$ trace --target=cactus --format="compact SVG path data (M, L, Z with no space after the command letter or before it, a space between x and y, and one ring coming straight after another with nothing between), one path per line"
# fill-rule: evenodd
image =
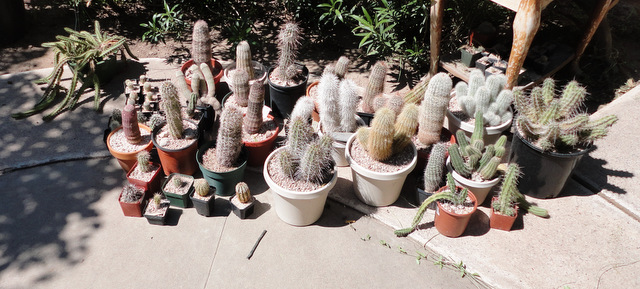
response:
M133 105L127 104L124 108L122 112L122 124L124 133L127 140L130 144L136 144L141 143L142 139L139 126L138 127L137 111Z
M496 126L511 120L513 115L508 109L513 101L513 95L511 91L504 89L506 82L506 78L503 74L497 75L491 75L485 80L484 76L479 69L473 69L469 79L469 85L463 82L458 82L455 87L456 95L459 106L466 115L475 117L477 112L481 112L484 121L484 125Z
M383 161L387 159L393 154L393 150L394 125L396 116L394 112L387 108L381 108L376 114L372 121L367 143L363 144L371 157L376 160Z
M348 67L350 63L350 60L345 56L341 56L337 61L334 68L334 72L336 76L340 79L343 79L348 71Z
M189 117L193 118L195 114L196 104L197 104L198 96L196 93L192 93L187 105L186 112Z
M216 99L215 95L216 91L215 80L211 70L208 66L204 64L200 64L200 70L204 78L207 89L207 93L205 96L201 96L202 102L211 105L214 110L215 110L217 115L221 113L221 106L220 102Z
M255 75L254 69L252 65L252 61L251 50L249 45L247 41L242 41L237 44L236 50L236 70L243 70L247 72L249 79L254 79Z
M248 100L246 116L243 120L243 130L249 134L254 134L259 132L262 126L263 121L262 112L263 105L264 101L264 85L259 82L255 82L251 85Z
M428 78L426 79L421 81L403 97L406 104L412 103L415 104L420 104L424 98L425 92L429 83L429 79Z
M323 135L323 136L309 144L302 155L299 164L297 174L298 179L305 181L319 184L323 183L323 181L328 165L332 163L332 158L330 152L332 143L332 139L327 135Z
M122 193L120 199L121 202L126 203L135 203L139 200L144 196L144 192L141 188L137 187L136 186L129 183L127 183L123 188Z
M143 85L143 92L146 93L150 92L152 91L152 87L151 83L147 82L146 81ZM142 75L141 77L141 82L142 80Z
M387 107L394 111L396 114L400 114L405 104L403 97L402 97L398 95L395 95L388 98L386 103L386 107Z
M530 97L520 90L514 91L513 96L518 111L517 128L525 139L545 151L569 152L578 147L591 145L596 140L606 136L608 129L618 120L614 114L595 120L589 120L588 115L583 113L579 113L579 109L582 105L587 93L585 88L575 81L569 82L564 88L559 97L555 97L555 82L549 78L544 81L542 86L532 89Z
M322 75L322 77L318 85L318 96L320 120L323 129L325 133L330 133L340 131L340 114L338 104L339 106L339 88L340 82L337 76L331 72L325 71Z
M445 160L446 162L447 145L443 143L435 143L432 147L427 164L425 168L424 175L424 188L425 192L433 192L437 190L442 180L444 168Z
M386 65L383 61L378 61L373 67L369 79L363 98L363 103L362 108L364 112L369 113L374 113L373 102L375 97L383 92L387 69Z
M313 130L310 124L305 120L301 118L293 119L290 125L289 132L287 140L286 145L289 146L293 153L297 154L304 150L305 146L312 140L314 135Z
M137 160L137 166L140 171L144 173L150 172L151 170L151 165L150 161L151 157L149 152L145 150L141 150L136 156Z
M183 127L181 111L180 105L176 88L171 82L165 81L162 85L161 90L166 118L169 129L170 135L177 139L183 138Z
M216 159L219 165L226 167L233 167L241 151L242 145L242 122L243 114L238 108L232 105L227 105L223 111L221 118L220 130L219 128L216 144Z
M294 159L294 155L292 151L291 147L285 147L285 149L283 149L279 155L279 162L281 167L284 174L290 178L293 179L297 170L298 165L297 160Z
M419 109L417 105L413 104L407 104L403 109L398 116L394 125L394 152L401 152L409 143L405 141L410 139L411 137L416 134L418 123Z
M163 199L163 194L161 193L155 193L153 197L153 199L151 203L154 207L152 208L159 209Z
M248 103L249 87L249 77L246 71L238 69L236 69L233 74L232 80L233 82L232 89L234 97L235 102L242 107L247 107Z
M116 108L112 112L111 117L109 121L109 127L112 131L121 126L122 124L122 114L121 110Z
M193 93L197 93L198 95L202 95L206 87L202 85L204 82L204 76L201 71L198 67L194 65L191 70L192 74L191 83L191 90Z
M178 188L182 187L185 183L178 175L174 175L172 179L173 185L177 188Z
M208 65L211 71L213 71L213 67L211 65L212 54L210 33L208 25L205 20L199 20L194 23L192 38L192 45L191 54L195 65L199 66L204 63Z
M294 107L290 116L290 119L293 120L297 118L300 118L309 122L313 121L312 120L312 113L315 109L315 105L314 101L311 97L307 96L303 96L298 99Z
M139 80L139 84L145 86L146 86L148 78L147 77L144 73L143 75L140 75Z
M503 179L501 188L499 192L497 201L493 202L492 206L494 210L499 212L504 215L510 216L514 216L516 214L515 205L517 202L517 182L520 175L520 170L517 164L510 164L507 168L506 172Z
M245 204L249 203L252 199L251 193L249 188L247 184L244 182L240 182L236 185L235 189L236 197L241 203Z
M153 132L157 127L161 127L165 122L165 118L161 115L157 113L154 113L150 118L148 122L151 129Z
M297 50L300 42L300 29L297 23L293 22L287 22L282 26L278 36L278 65L281 79L286 83L289 83L294 76L296 71L294 63L298 52Z
M202 197L207 197L205 196L209 195L210 189L210 187L208 183L205 179L201 178L194 180L194 187L196 194L197 194Z
M357 127L357 123L355 117L357 107L358 103L358 96L356 92L356 84L351 80L344 79L340 82L339 91L339 107L340 123L340 127L339 131L346 132L354 132Z
M449 103L450 93L452 86L452 82L449 76L444 73L437 73L430 81L428 85L420 108L419 129L418 136L419 140L422 144L429 145L438 142L440 139L440 134L444 120L444 116Z
M174 83L179 94L180 99L183 99L183 102L185 102L191 98L192 91L191 90L186 82L184 73L180 70L175 71L175 75L172 79L172 83Z

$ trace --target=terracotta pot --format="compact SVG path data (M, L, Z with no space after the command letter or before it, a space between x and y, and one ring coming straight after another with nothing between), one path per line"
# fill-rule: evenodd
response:
M280 131L279 125L273 135L269 138L262 141L254 142L249 142L245 141L244 144L247 150L248 154L248 158L247 165L254 167L259 167L263 165L265 161L268 156L273 150L276 140ZM275 118L271 115L267 115L269 119L272 120Z
M221 63L216 60L217 59L212 58L211 61L211 66L215 68L213 69L218 71L218 73L215 73L215 71L212 71L212 74L214 74L214 81L216 85L216 90L218 90L220 80L224 74L224 69ZM181 70L184 75L187 71L194 63L192 59L190 59L181 66ZM189 78L185 78L186 81L189 87L190 90L191 88L191 79Z
M150 181L147 182L130 177L130 176L137 166L137 162L136 162L126 176L129 182L130 183L139 187L143 188L145 192L145 198L151 198L155 192L159 192L161 188L162 180L163 176L162 168L161 164L151 162L151 166L159 166L155 173L152 177Z
M317 102L316 96L311 96L311 89L319 84L319 81L315 81L308 86L306 90L306 96L307 96L311 97L314 101L315 107L313 112L312 113L312 117L314 121L318 122L320 121L319 114L319 105Z
M139 150L132 152L120 152L113 149L110 144L110 140L113 134L118 131L122 129L122 126L121 126L114 130L108 135L106 143L109 151L118 161L123 170L128 173L131 169L131 168L137 161L136 154L144 150L151 151L153 146L153 142L151 141L143 148ZM143 124L139 124L139 127L147 131L152 131L149 127Z
M436 229L443 235L449 237L457 237L463 234L467 226L471 216L476 211L478 204L477 200L474 194L469 190L468 196L470 197L474 204L473 210L469 213L465 214L458 214L450 212L444 210L440 202L437 200L437 205L434 222ZM445 186L438 191L449 188ZM459 189L464 189L460 187L456 187Z
M184 148L174 150L170 149L166 149L159 145L156 140L156 135L160 128L157 128L152 135L152 140L157 149L164 173L167 176L173 173L179 173L187 175L192 175L199 169L195 158L198 147L197 139L190 145Z
M451 172L457 186L460 186L466 188L471 191L473 191L478 203L478 204L482 204L491 191L500 181L500 176L493 179L482 182L474 181L466 178L456 172L453 168L450 161L450 157L447 157L446 164L448 171Z
M143 215L144 206L145 204L144 197L140 198L137 202L133 203L128 203L120 201L120 199L122 195L122 190L121 192L118 196L118 201L125 216L134 217L142 217Z
M497 212L493 208L493 203L497 201L499 197L495 196L492 199L491 206L490 227L493 228L506 231L510 231L512 226L516 219L518 215L518 207L516 203L515 207L515 212L516 212L514 216L509 216L501 214Z

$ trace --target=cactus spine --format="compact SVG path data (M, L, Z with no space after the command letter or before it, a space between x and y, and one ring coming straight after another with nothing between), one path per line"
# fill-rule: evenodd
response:
M219 165L226 167L233 167L241 151L242 145L242 122L243 114L238 108L232 105L228 105L223 111L220 128L218 134L216 144L216 158Z
M247 41L241 41L236 48L236 69L243 70L247 72L249 79L254 79L255 73L252 65L252 61L251 50L249 45Z
M205 179L201 178L194 180L194 187L195 191L198 195L202 197L207 197L205 196L209 195L210 189L210 187L208 183Z
M331 72L325 71L318 85L318 96L320 120L322 124L322 127L325 133L335 132L340 130L340 122L339 101L340 97L339 92L339 88L340 82L337 76Z
M251 86L248 101L246 116L243 120L243 127L244 131L250 134L254 134L259 132L262 126L263 121L262 114L262 109L264 101L264 87L262 83L258 82L254 82Z
M247 184L244 182L240 182L236 185L235 190L236 196L238 200L239 201L244 204L249 203L252 199L251 193L249 188Z
M137 111L133 104L126 104L121 114L122 120L122 124L124 133L127 140L130 144L139 144L142 140L140 129L138 125L137 115Z
M300 39L300 29L297 23L291 22L287 22L282 27L278 36L278 48L279 52L278 57L279 57L278 64L281 79L288 84L295 75L296 70L294 62L297 56Z
M194 25L193 29L192 40L192 48L191 52L193 60L195 65L199 66L204 63L208 65L211 71L213 71L213 67L211 65L212 54L210 33L208 25L205 20L198 20Z
M437 73L430 81L427 87L420 109L419 128L418 137L420 142L426 145L429 145L438 142L440 139L440 134L444 120L445 113L448 106L452 84L450 77L444 73Z
M140 171L144 173L150 172L151 170L150 155L149 151L143 150L136 155L137 161L137 166Z
M122 193L120 199L121 202L128 203L135 203L139 201L144 195L144 191L136 186L129 183L127 183L123 188Z
M373 102L375 97L383 92L384 86L387 70L386 64L382 61L378 61L373 67L369 79L363 98L363 103L362 107L364 112L369 113L374 113Z
M180 109L180 104L177 91L175 87L171 82L166 81L162 84L161 91L164 102L164 108L166 116L167 123L169 127L170 135L177 139L183 138L183 128L182 117Z

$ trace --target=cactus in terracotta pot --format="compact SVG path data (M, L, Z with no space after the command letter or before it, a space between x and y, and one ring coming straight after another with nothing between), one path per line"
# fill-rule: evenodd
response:
M445 73L438 73L430 80L420 107L419 128L418 135L419 141L425 145L429 145L438 142L440 139L440 134L444 120L445 113L449 103L450 97L450 92L452 88L452 82L450 77Z
M211 41L209 28L207 22L203 20L199 20L194 23L192 38L192 45L191 54L195 65L199 66L204 63L208 65L211 71L213 71L213 67L211 67L212 52L211 47L212 43Z
M127 183L124 187L122 191L122 193L120 197L120 202L127 203L135 203L139 201L144 195L144 191L140 188L134 185Z
M149 152L145 150L143 150L136 155L138 165L137 166L140 171L144 173L152 171L151 170L151 165L150 161L151 157Z
M244 131L250 134L254 134L259 132L262 126L263 121L262 112L263 105L264 101L264 85L258 82L254 82L250 87L250 93L249 91L247 110L245 118L243 120L243 127Z
M245 182L239 182L236 186L235 188L236 196L240 202L244 204L248 203L252 200L252 196L250 190L248 186Z
M162 95L164 108L165 113L170 135L177 139L183 139L183 125L180 104L177 91L174 85L170 81L166 81L162 84L161 91Z
M136 144L141 143L142 139L138 122L137 110L133 104L126 104L121 114L122 120L122 124L124 133L127 140L130 144Z
M224 109L221 119L220 130L219 128L216 144L216 159L219 165L227 167L232 167L240 154L242 147L242 132L243 114L237 107L230 105Z
M247 107L248 103L249 89L250 91L249 80L249 76L245 70L240 69L236 69L233 74L232 81L233 82L232 89L235 102L242 107Z

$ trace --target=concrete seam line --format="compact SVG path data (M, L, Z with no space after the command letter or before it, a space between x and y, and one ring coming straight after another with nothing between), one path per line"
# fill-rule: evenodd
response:
M54 158L44 160L36 162L29 162L19 163L13 166L0 169L0 176L9 173L22 170L43 166L62 162L95 159L102 159L106 158L111 157L111 154L107 152L108 153L93 153L88 155L70 156Z
M203 289L208 287L207 286L208 282L210 278L211 272L213 268L213 265L215 261L222 237L224 233L224 229L226 228L226 224L228 217L229 216L227 216L224 221L222 231L220 232L220 236L216 245L215 252L214 250L214 255L211 262L208 274L207 273L207 278L204 285Z
M600 192L596 194L605 200L635 220L639 222L640 222L640 216L638 216L634 213L622 205L612 198L601 192Z
M572 175L572 177L577 183L581 185L588 190L592 192L602 198L606 201L622 211L622 212L626 214L635 220L640 222L640 217L630 210L619 203L614 199L604 194L602 190L589 180L577 174Z

